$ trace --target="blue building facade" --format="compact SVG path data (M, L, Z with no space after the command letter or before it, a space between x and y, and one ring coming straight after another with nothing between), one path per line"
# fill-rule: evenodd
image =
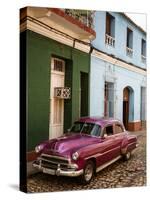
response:
M126 128L127 129L132 131L141 129L141 125L146 121L146 32L132 21L130 18L123 13L108 12L100 11L96 11L94 18L94 25L96 33L96 39L92 41L93 50L91 56L90 90L90 115L98 115L102 116L115 117L123 121Z

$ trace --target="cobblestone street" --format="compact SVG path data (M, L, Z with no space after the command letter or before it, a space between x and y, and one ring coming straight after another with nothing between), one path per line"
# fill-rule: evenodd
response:
M120 160L106 168L98 173L94 179L92 180L90 184L86 185L81 185L78 179L77 178L61 177L53 176L41 173L35 174L28 177L27 185L28 189L28 192L50 192L54 191L81 190L90 189L111 188L127 187L134 186L142 186L146 185L146 135L145 131L134 132L138 137L138 141L139 145L133 152L131 159L127 161Z

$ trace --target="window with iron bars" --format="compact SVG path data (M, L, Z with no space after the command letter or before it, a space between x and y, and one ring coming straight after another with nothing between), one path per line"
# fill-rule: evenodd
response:
M126 55L130 57L134 56L133 55L133 31L129 28L127 28L127 34L126 47Z
M114 117L114 83L106 82L105 82L104 97L104 116L109 117Z
M63 72L65 71L65 61L61 59L55 58L53 58L53 63L52 68L54 71Z
M143 38L141 41L141 59L144 64L146 61L146 42Z

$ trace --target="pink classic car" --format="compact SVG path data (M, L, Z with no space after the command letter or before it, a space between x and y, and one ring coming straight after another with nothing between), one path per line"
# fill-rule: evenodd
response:
M75 122L71 129L65 134L61 137L54 139L49 140L42 143L36 146L35 151L40 155L35 162L34 160L33 166L44 173L60 176L80 177L83 183L89 183L95 174L104 168L116 161L122 157L124 160L128 160L131 156L132 150L136 148L137 144L137 137L133 135L129 135L125 129L123 124L118 120L112 118L90 117L85 117Z

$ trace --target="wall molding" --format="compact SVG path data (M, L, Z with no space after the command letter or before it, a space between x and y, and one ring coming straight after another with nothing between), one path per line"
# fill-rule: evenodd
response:
M145 75L146 77L147 73L143 68L143 70L139 68L132 65L126 63L115 58L113 58L110 56L104 53L98 51L94 49L91 55L94 57L98 58L106 62L108 62L119 67L126 69L130 71L132 71L142 75Z
M54 40L66 45L71 46L69 47L74 47L74 48L84 52L87 53L89 53L90 49L90 45L84 44L85 43L80 43L78 40L72 39L68 37L65 37L65 35L62 35L53 31L49 29L49 30L39 24L34 23L34 21L31 21L27 19L27 20L21 23L20 26L20 32L22 32L26 30L30 30L32 31L40 34Z

